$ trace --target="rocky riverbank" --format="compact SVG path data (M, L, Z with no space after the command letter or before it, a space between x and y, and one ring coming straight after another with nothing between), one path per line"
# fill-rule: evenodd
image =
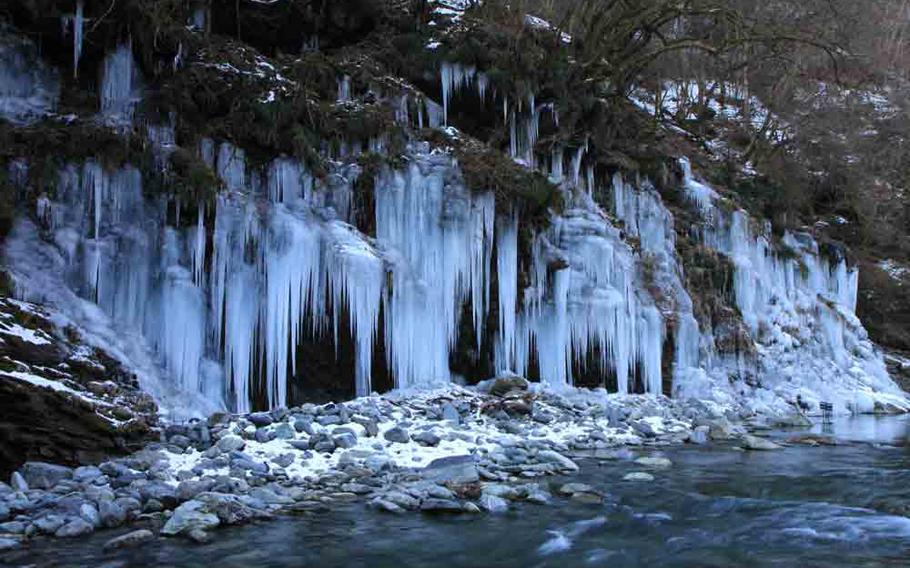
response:
M671 400L665 397L608 395L601 391L550 392L517 377L500 377L471 388L452 387L430 392L395 393L322 406L309 405L241 416L217 414L207 420L165 427L161 440L129 456L75 469L32 461L13 474L9 484L0 483L0 549L15 549L43 536L78 537L98 530L129 526L137 530L109 541L108 547L130 546L161 535L204 541L212 538L212 529L287 514L317 514L339 503L363 499L377 509L395 514L417 511L427 514L494 514L508 510L512 501L522 500L544 505L566 498L582 502L599 502L603 496L584 484L549 484L546 477L578 471L577 459L628 460L626 480L648 482L672 464L659 451L672 444L728 440L745 449L768 450L779 446L746 432L759 427L809 425L802 415L769 421L737 409L701 402Z

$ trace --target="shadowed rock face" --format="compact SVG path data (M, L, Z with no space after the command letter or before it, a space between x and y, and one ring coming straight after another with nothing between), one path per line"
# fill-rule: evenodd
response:
M96 412L92 404L49 389L39 388L18 380L0 378L0 478L5 479L24 462L38 460L75 466L83 464L100 462L109 456L137 450L148 437L150 429L137 426L121 430Z
M75 337L55 329L43 312L31 305L11 302L0 297L0 479L5 479L26 461L41 461L75 466L102 461L109 456L132 452L154 436L158 408L148 395L141 392L135 378L107 356L79 345Z
M212 31L219 34L236 37L269 54L279 51L287 53L298 53L309 45L318 45L322 48L333 48L352 44L362 39L376 28L381 17L382 3L371 0L277 0L273 2L236 2L232 0L214 0L212 7Z

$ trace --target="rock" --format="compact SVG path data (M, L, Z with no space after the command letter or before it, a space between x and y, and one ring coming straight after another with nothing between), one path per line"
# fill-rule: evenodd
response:
M371 501L371 506L381 511L396 514L402 514L405 512L402 508L395 504L380 498L378 498Z
M410 441L410 437L406 429L397 426L392 428L384 433L384 437L387 441L395 443L407 443Z
M163 504L165 508L174 508L178 503L177 493L175 488L167 484L159 482L152 482L140 488L140 495L144 501L155 500Z
M787 439L788 443L812 446L834 446L839 445L837 439L829 436L812 434L807 434L803 435L793 436Z
M296 432L301 433L305 433L309 435L313 435L314 433L312 426L312 419L308 418L299 418L294 421L294 428Z
M336 447L347 449L354 447L357 443L357 439L355 435L351 432L341 432L332 436L332 440Z
M642 481L647 482L654 481L654 476L648 473L644 472L631 472L624 475L623 480L626 481Z
M120 526L126 522L127 512L121 504L115 502L103 501L99 504L99 515L102 527L113 528Z
M258 487L250 490L250 497L251 497L269 505L285 505L294 503L294 499L284 494L280 494L272 489L264 487Z
M286 468L292 464L293 464L296 458L295 454L291 453L286 453L272 458L272 462L279 466L279 467Z
M603 502L603 498L599 495L594 493L575 493L570 496L572 501L580 504L589 505L599 505Z
M254 438L257 442L262 443L266 443L271 441L276 438L276 434L273 430L259 429L254 433Z
M287 423L281 423L274 428L275 438L285 440L294 438L296 434L295 428Z
M415 510L419 508L420 504L418 499L400 491L391 491L381 496L381 499L397 506L404 510Z
M631 423L630 425L634 431L638 434L647 438L652 438L657 437L658 433L650 422L643 420L639 420Z
M91 525L96 528L101 526L101 522L99 513L95 506L88 503L83 503L80 508L80 517Z
M269 470L269 466L264 463L245 458L238 459L231 460L231 467L247 471L252 471L256 473L267 473Z
M69 538L81 536L92 533L95 530L93 526L81 518L77 518L70 521L56 531L55 536L61 538Z
M813 426L812 420L801 414L792 414L788 416L777 417L772 421L772 425L777 428L808 428Z
M589 485L581 483L567 483L559 487L558 492L563 495L571 495L579 493L589 493L593 494L597 493L593 487Z
M13 550L20 547L22 543L21 539L4 535L0 537L0 552L6 551Z
M382 454L375 454L366 458L364 463L365 467L375 474L376 473L380 473L392 469L394 462L389 456Z
M686 442L698 445L703 445L708 443L708 428L704 427L699 427L689 433Z
M29 487L27 482L23 476L18 472L12 472L10 484L15 491L24 492L28 491Z
M73 479L78 482L83 483L94 481L104 475L102 471L97 466L83 466L75 469L73 473Z
M161 530L161 533L168 536L173 536L183 534L187 534L191 531L198 530L204 531L216 527L221 523L218 516L207 511L204 503L194 500L192 500L184 503L175 509L172 516Z
M527 401L520 399L506 400L503 404L504 409L509 413L515 415L520 415L522 416L531 414L532 410L532 405Z
M438 435L428 431L422 431L412 436L412 439L422 446L436 447L440 443L441 439Z
M561 470L574 472L579 470L579 466L571 459L553 450L543 450L538 453L537 457L539 461L556 464Z
M194 501L201 502L205 504L207 510L216 515L219 520L224 524L231 525L243 523L251 520L271 517L268 512L253 507L244 502L242 498L238 496L229 494L213 492L208 492L197 495Z
M781 449L783 447L769 440L755 436L746 434L741 437L741 443L742 447L748 450L759 451L768 451Z
M48 534L55 534L67 521L65 518L59 515L50 514L34 520L33 524L41 533Z
M666 458L660 457L640 457L633 461L637 464L648 467L660 468L664 468L672 466L672 461Z
M319 416L316 420L317 423L323 426L340 425L342 422L341 418L337 415L327 415L325 416Z
M479 503L481 508L486 511L493 514L506 512L508 510L509 506L508 502L504 499L488 493L483 493L480 498Z
M442 405L441 414L443 420L447 420L454 425L458 425L461 421L461 417L459 412L452 404L448 402Z
M73 476L73 470L68 467L40 462L26 462L19 471L30 489L51 489L59 482L65 479L71 479Z
M464 456L455 456L440 458L432 461L421 473L423 478L438 483L449 483L459 485L473 483L479 481L479 475L474 457L470 455Z
M200 493L211 490L214 484L214 480L208 479L201 480L189 480L180 482L177 487L176 492L176 496L181 502L190 500L197 496Z
M310 444L309 440L290 440L286 443L293 448L300 451L305 451L310 449Z
M113 550L133 547L146 542L150 541L154 539L154 533L146 529L142 529L133 531L107 541L103 546L103 550Z
M175 435L169 439L169 443L174 445L181 449L185 449L189 447L193 444L192 440L186 436L182 435Z
M352 422L359 424L364 428L367 437L374 437L378 436L379 430L377 419L359 416L353 416Z
M727 440L733 438L732 428L728 422L722 421L714 421L709 424L709 429L708 436L713 440Z
M230 435L219 440L217 444L218 449L223 452L240 451L245 447L245 442L241 437Z
M463 508L459 502L452 500L444 499L430 498L423 501L420 506L421 511L429 513L459 513L463 512Z
M501 397L513 391L527 391L529 387L529 382L524 378L517 376L501 376L478 383L476 388L481 392Z
M247 419L257 427L263 427L271 425L275 421L270 414L266 412L258 412L247 415Z
M528 502L543 505L549 504L551 500L551 495L542 489L538 487L529 491L525 498Z

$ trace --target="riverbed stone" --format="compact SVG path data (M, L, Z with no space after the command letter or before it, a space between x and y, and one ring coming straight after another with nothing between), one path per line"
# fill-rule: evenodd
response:
M449 483L459 485L473 483L479 481L479 475L474 457L470 455L464 456L454 456L439 458L432 461L421 473L424 478L439 483Z
M81 536L92 533L94 531L94 527L82 518L76 518L71 520L57 530L55 536L59 538L71 538Z
M654 476L648 473L644 472L630 472L623 476L623 481L643 482L647 482L654 481Z
M446 513L450 514L463 512L462 504L454 500L433 498L422 500L420 507L420 511L428 513Z
M219 440L217 444L218 449L224 452L240 451L245 447L246 443L240 436L229 435Z
M782 449L783 447L769 440L752 435L747 434L741 437L741 444L744 449L756 451L769 451Z
M274 421L273 417L269 413L265 412L256 412L250 414L246 417L249 421L259 428L271 425Z
M200 530L204 531L218 526L220 521L218 516L207 511L204 503L195 500L191 500L184 503L175 509L173 514L161 530L161 533L168 536L174 536L182 534L186 534L194 530Z
M18 470L27 483L29 488L36 489L51 489L59 482L65 479L71 479L73 475L73 470L69 467L41 462L27 462Z
M11 487L16 491L25 492L29 490L29 486L22 474L17 471L12 473L10 483Z
M641 457L634 460L636 464L647 467L660 468L666 468L672 466L672 461L663 457L654 457L648 456L646 457Z
M412 439L422 446L426 446L433 447L438 446L441 440L439 436L432 432L428 431L423 431L417 433L412 436Z
M103 546L103 550L114 550L134 547L154 539L154 533L147 529L139 529L108 540Z
M410 440L410 436L408 432L404 427L397 426L390 429L384 433L384 437L387 441L395 443L408 443Z
M505 512L508 510L509 506L508 502L504 499L488 493L483 493L479 499L479 503L482 509L490 513L496 514Z

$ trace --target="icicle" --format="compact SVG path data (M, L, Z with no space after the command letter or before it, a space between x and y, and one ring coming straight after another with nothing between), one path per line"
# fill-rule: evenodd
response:
M84 0L77 0L76 5L75 16L73 22L73 33L74 43L73 70L74 78L78 77L78 69L81 58L83 46L84 14Z
M205 214L204 205L200 203L199 207L197 228L195 230L195 245L193 251L193 281L199 288L204 288L205 255L206 245L206 234L204 220Z
M496 363L498 371L514 371L517 367L516 359L517 355L517 319L518 299L518 243L517 216L513 214L509 218L498 220L496 227L497 268L499 300L498 310L499 316L499 331L496 356Z

